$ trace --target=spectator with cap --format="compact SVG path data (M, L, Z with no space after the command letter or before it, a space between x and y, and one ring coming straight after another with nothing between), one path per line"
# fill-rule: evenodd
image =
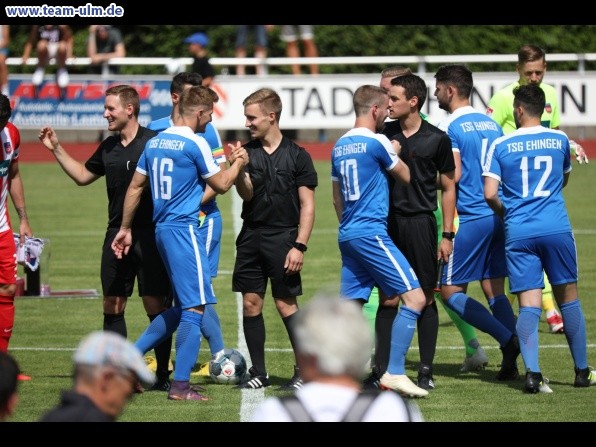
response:
M193 58L193 63L191 71L199 74L203 77L202 85L209 88L215 76L215 69L210 63L206 47L208 46L209 40L208 36L203 32L197 32L184 39L185 43L189 44L188 50Z
M64 391L58 404L42 416L39 422L112 422L116 420L134 393L138 383L142 382L146 385L152 385L155 381L155 375L148 368L140 351L129 341L115 332L103 331L96 331L83 338L74 355L74 389Z
M89 73L100 74L104 73L103 67L110 59L118 57L122 58L127 56L124 43L121 32L118 28L108 25L91 25L89 28L89 34L87 42L87 55L91 61L89 68ZM113 66L107 65L107 69L106 73L113 74L119 73L119 66Z

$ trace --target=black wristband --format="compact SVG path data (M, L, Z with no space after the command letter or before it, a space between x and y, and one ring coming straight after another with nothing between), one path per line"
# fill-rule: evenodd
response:
M442 232L442 238L444 238L448 240L453 241L453 240L455 236L455 232Z
M293 247L302 252L306 252L307 250L307 246L304 244L297 242L293 242Z

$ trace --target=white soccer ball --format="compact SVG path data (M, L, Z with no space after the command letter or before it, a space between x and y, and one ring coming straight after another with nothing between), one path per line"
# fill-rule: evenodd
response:
M235 349L225 348L223 354L209 361L209 373L212 380L217 383L224 384L237 384L244 378L247 373L247 363L242 353Z

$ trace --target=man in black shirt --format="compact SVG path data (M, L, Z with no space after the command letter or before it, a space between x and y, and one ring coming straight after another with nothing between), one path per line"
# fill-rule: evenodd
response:
M73 159L60 144L56 132L50 127L41 128L39 139L52 153L64 171L80 186L86 186L105 175L108 199L108 226L103 244L101 264L101 276L103 292L104 330L116 332L127 338L127 330L124 316L127 300L132 294L136 276L138 283L138 290L150 321L167 308L170 291L170 282L155 243L155 229L152 218L153 206L150 192L148 187L143 193L133 224L133 245L128 256L121 260L117 259L111 247L112 241L120 229L125 195L139 158L147 141L158 133L141 126L138 122L140 103L139 94L132 86L118 85L108 89L106 93L104 117L108 120L108 131L119 133L104 140L85 164ZM169 391L169 364L172 340L171 336L155 348L158 380L152 389Z
M417 75L408 74L392 78L389 92L390 116L398 119L392 130L386 128L383 132L392 140L396 140L401 147L399 156L410 168L411 182L407 185L391 181L392 188L388 220L388 230L392 239L411 264L426 296L427 304L418 321L418 329L420 360L417 383L419 387L429 390L435 388L432 371L439 325L437 304L434 299L434 289L437 271L437 258L447 260L453 249L452 241L455 209L455 167L450 139L445 133L422 118L420 111L426 99L427 89L425 82ZM437 248L437 225L434 213L437 208L437 187L441 189L441 208L443 215L443 237ZM381 309L388 314L385 318L389 325L394 308ZM385 357L382 352L376 352L375 357L380 364ZM379 365L381 374L384 365Z
M87 44L87 55L90 59L91 63L88 69L90 73L96 74L100 74L104 73L104 64L108 62L111 58L117 57L122 58L126 57L125 45L122 36L121 32L118 28L108 25L91 25L89 28L89 34ZM105 71L110 74L118 74L120 71L119 66L108 66Z
M279 124L282 107L281 99L275 91L265 88L250 94L243 102L246 125L253 139L244 146L249 155L249 165L236 181L237 191L244 201L242 211L243 226L236 241L237 253L233 276L233 290L243 294L243 321L244 333L252 363L250 378L239 384L238 388L253 389L267 387L270 383L265 364L265 326L262 312L268 279L271 279L271 291L278 312L287 330L292 347L295 353L295 341L291 323L298 311L297 296L302 294L301 275L304 256L314 223L315 205L314 194L318 179L311 157L307 151L282 135ZM298 369L295 365L293 377L280 388L293 391L303 386Z

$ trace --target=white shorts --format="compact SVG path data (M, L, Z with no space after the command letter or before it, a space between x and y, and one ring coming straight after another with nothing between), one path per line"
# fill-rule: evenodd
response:
M311 40L314 38L313 27L312 25L282 25L280 37L282 41L287 42L294 42L298 40L298 33L301 40Z
M48 55L49 59L52 59L56 57L59 45L59 42L48 42L47 45L48 51Z

